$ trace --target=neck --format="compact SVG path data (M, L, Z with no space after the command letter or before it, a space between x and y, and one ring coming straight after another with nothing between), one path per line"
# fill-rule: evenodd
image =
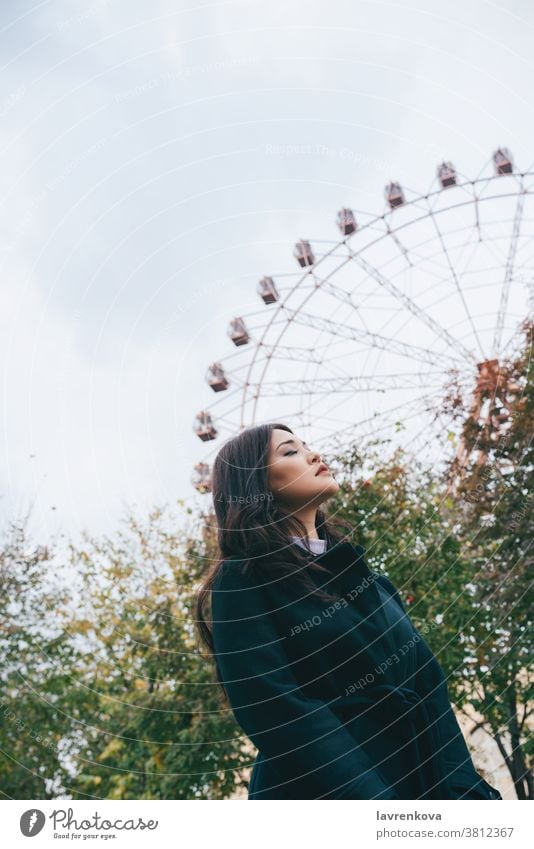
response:
M315 525L316 519L316 509L312 507L313 508L306 508L299 511L296 511L292 514L304 524L309 539L320 539Z

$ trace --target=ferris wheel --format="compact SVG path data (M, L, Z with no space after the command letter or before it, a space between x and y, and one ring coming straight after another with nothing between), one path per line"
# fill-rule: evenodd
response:
M449 161L440 164L428 192L420 195L397 182L386 184L384 210L378 214L343 206L336 216L341 239L298 239L293 252L297 269L268 274L256 283L260 310L230 318L226 350L207 368L206 380L213 397L197 415L193 427L207 451L194 468L191 482L199 493L211 491L211 461L223 440L249 425L267 421L284 421L325 456L349 444L379 437L438 463L453 443L460 464L467 462L457 423L437 415L452 384L472 401L471 413L479 417L497 416L504 427L517 386L503 386L499 366L513 351L532 302L534 275L534 170L519 171L508 148L498 148L474 180L463 175ZM483 410L483 401L490 397L490 411Z

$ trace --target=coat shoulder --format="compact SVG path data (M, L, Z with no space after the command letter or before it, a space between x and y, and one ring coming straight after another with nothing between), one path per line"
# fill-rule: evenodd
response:
M231 589L248 586L252 586L253 573L250 567L250 561L246 559L228 558L221 561L217 573L213 582L212 588L216 590L221 589Z
M373 571L374 580L388 592L394 599L403 611L405 613L407 613L406 608L402 601L397 588L389 578L382 573L375 571Z

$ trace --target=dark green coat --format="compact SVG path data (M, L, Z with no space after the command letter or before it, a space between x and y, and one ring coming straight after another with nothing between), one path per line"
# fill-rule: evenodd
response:
M501 795L476 772L461 731L451 707L443 670L419 631L414 627L393 584L384 576L367 568L363 547L344 542L313 558L329 568L334 577L313 575L314 583L339 594L340 601L330 604L297 588L290 578L258 579L246 566L246 561L225 560L218 575L211 595L215 660L237 722L258 749L249 787L249 799L502 799Z

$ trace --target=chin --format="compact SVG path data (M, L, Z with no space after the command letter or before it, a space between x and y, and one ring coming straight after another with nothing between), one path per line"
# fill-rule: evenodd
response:
M339 484L333 479L324 482L323 486L321 490L325 497L329 497L331 495L335 494L339 489Z

